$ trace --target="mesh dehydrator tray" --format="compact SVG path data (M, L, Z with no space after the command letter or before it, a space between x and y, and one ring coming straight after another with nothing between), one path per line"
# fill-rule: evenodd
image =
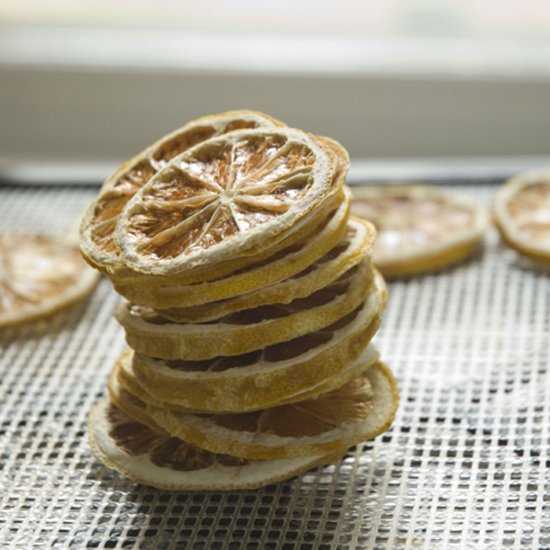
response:
M91 454L86 437L86 417L93 403L104 393L108 370L124 345L122 330L110 316L118 298L104 279L88 301L48 320L1 333L0 382L0 545L10 548L58 547L97 548L267 549L398 548L550 548L550 382L549 378L550 272L524 262L501 244L494 228L486 234L485 249L463 265L440 273L390 284L390 301L376 341L384 358L397 375L402 401L390 432L355 448L335 464L259 490L231 492L164 492L136 484L104 468ZM73 230L78 217L97 189L11 185L0 188L0 229L36 231L58 234ZM449 185L490 206L498 182L487 180L465 180Z

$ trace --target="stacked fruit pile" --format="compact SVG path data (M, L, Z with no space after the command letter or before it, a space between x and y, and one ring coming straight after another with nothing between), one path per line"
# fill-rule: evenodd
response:
M298 131L258 112L238 111L199 119L162 139L125 164L107 180L82 222L81 249L87 260L111 279L117 291L127 299L116 312L130 346L117 361L110 375L108 396L96 406L90 417L90 440L95 453L107 465L140 482L167 489L226 489L261 486L336 459L350 446L378 435L390 426L398 402L395 381L369 342L379 326L386 299L385 283L369 260L375 232L371 223L349 217L350 194L344 184L349 160L345 151L336 141Z

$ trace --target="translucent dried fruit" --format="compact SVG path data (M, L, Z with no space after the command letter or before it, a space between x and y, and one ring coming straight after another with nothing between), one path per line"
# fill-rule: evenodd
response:
M460 261L473 252L481 240L487 224L487 215L482 207L450 192L424 185L385 185L353 187L352 213L370 221L375 225L378 235L373 247L373 261L385 277L398 277L436 270Z
M522 174L510 180L498 190L495 200L495 221L504 240L513 248L522 254L537 260L550 261L550 169L542 169Z
M50 315L83 299L90 294L97 282L98 276L82 259L77 248L56 238L43 235L3 234L0 238L0 327L14 326Z

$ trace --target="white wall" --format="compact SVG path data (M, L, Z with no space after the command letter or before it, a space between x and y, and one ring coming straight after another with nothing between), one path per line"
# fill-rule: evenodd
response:
M52 31L0 35L0 159L12 161L20 159L120 161L160 136L196 116L242 107L262 110L292 125L339 139L355 158L509 155L548 155L550 140L550 49L488 49L463 48L457 53L456 44L431 42L434 48L375 43L342 39L325 43L325 50L319 48L319 41L301 42L283 36L268 44L262 37L217 42L215 49L205 50L211 39L162 35L159 39L143 40L139 36L116 33L62 33L58 36Z

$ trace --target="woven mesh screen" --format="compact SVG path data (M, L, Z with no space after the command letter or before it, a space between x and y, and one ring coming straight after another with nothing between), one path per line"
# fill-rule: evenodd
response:
M387 434L354 449L336 464L260 490L223 493L168 493L135 484L104 468L91 455L86 438L86 417L91 406L105 390L106 376L115 358L124 345L122 332L110 315L118 299L106 281L102 281L90 300L50 319L1 334L0 381L0 543L11 548L49 547L104 548L259 548L318 549L347 548L550 548L550 399L549 360L550 296L549 273L523 262L500 244L495 230L487 234L485 249L470 261L449 271L390 284L390 300L382 328L376 338L383 357L397 374L402 400L393 427ZM71 229L94 190L11 187L0 189L0 228L63 234ZM456 187L489 205L495 188L485 181Z

